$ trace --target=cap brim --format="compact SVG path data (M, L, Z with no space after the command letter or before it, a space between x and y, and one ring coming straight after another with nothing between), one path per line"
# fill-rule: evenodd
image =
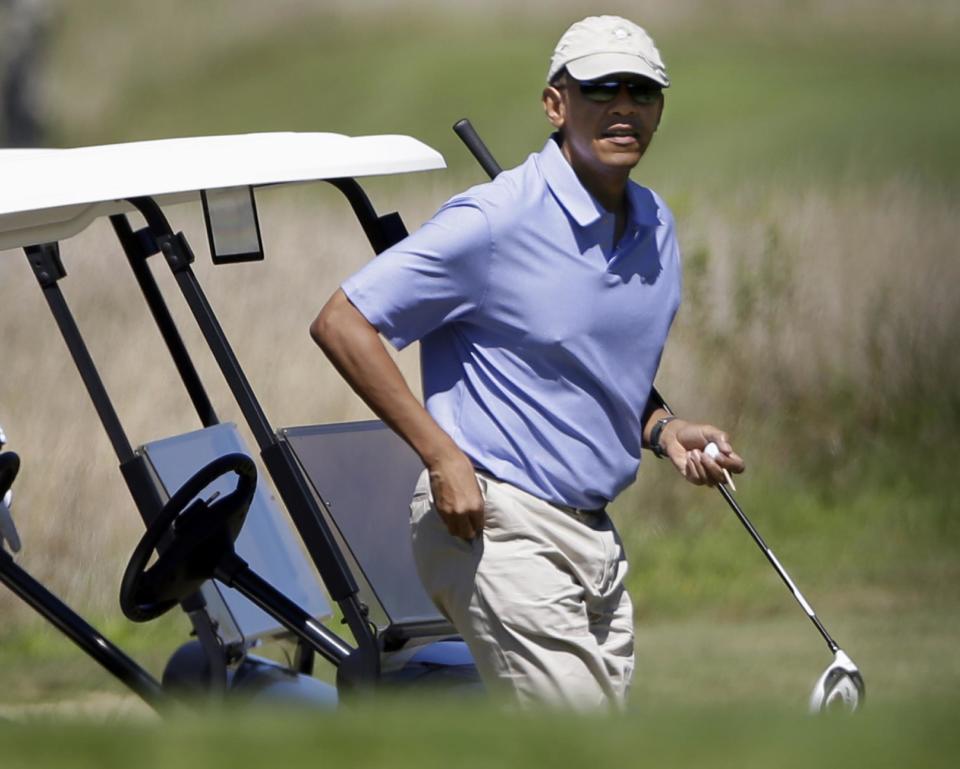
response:
M569 61L564 65L572 77L578 80L592 80L614 74L625 73L640 75L654 81L666 89L670 83L665 71L655 69L645 60L641 57L623 53L597 53Z

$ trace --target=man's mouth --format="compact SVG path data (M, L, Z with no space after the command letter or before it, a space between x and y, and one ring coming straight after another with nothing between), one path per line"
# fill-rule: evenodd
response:
M629 145L639 141L638 133L635 129L627 127L617 127L606 130L601 134L601 138L608 140L617 145Z

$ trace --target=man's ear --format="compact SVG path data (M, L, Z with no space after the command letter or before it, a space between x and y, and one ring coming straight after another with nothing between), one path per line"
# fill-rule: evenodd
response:
M561 92L555 87L549 85L543 89L542 100L545 114L552 125L558 130L563 128L565 121L565 104L563 100Z

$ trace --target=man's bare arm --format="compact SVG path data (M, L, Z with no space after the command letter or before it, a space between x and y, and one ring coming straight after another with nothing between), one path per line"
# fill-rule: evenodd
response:
M483 528L483 498L470 461L416 399L384 345L377 331L349 300L342 290L338 289L321 311L310 327L311 336L354 390L376 414L415 450L428 470L435 505L451 534L469 540L478 535Z

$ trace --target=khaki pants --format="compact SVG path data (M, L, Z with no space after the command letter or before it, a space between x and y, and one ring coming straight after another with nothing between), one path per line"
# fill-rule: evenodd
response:
M411 506L412 543L419 574L431 598L461 634L473 654L483 681L494 692L504 692L524 705L543 704L584 709L623 705L633 670L633 634L632 605L624 585L627 564L621 541L607 514L592 516L567 512L510 485L481 474L477 476L485 496L485 522L483 536L469 542L450 535L432 504L426 471L420 478Z

